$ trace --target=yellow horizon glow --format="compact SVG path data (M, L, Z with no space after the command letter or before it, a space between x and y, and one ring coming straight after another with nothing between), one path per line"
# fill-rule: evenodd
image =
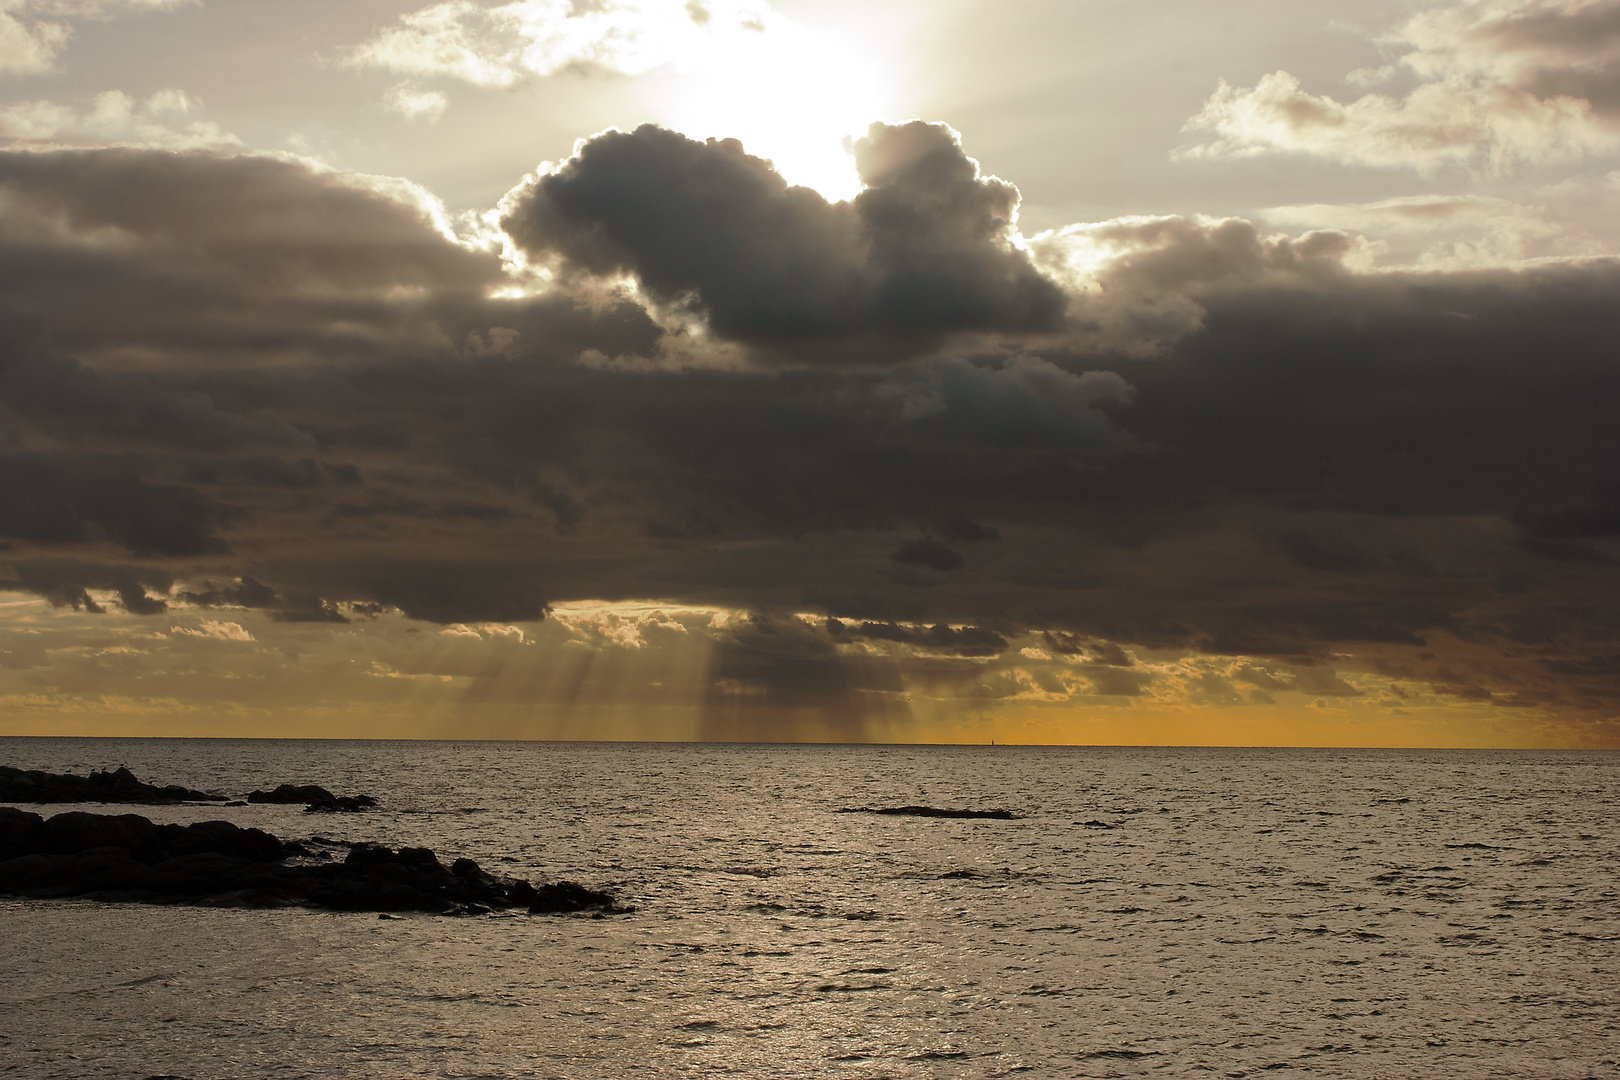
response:
M1201 748L1539 750L1620 751L1620 727L1611 722L1588 723L1485 706L1415 710L1400 716L1376 715L1371 711L1287 706L1169 709L1118 706L1042 709L1016 708L902 723L874 724L863 739L818 737L812 723L794 724L795 739L773 738L764 730L747 739L705 738L703 710L695 705L650 704L632 701L576 706L554 704L523 709L496 707L472 711L442 703L403 709L393 702L362 702L294 707L223 709L161 699L107 698L80 701L0 699L0 737L216 738L448 741L603 742L879 745L958 745Z
M751 618L744 610L715 605L638 600L558 602L543 623L434 626L393 614L344 626L277 623L261 611L173 606L160 620L117 611L108 595L105 615L50 607L40 599L0 602L0 627L37 646L39 663L0 669L0 736L199 737L902 744L1377 748L1620 749L1620 722L1455 697L1362 671L1348 656L1336 676L1270 665L1293 689L1273 689L1273 700L1251 689L1255 659L1155 652L1127 645L1132 667L1109 669L1077 656L1053 656L1034 633L1015 639L996 657L967 658L931 653L926 645L851 637L833 647L859 669L896 673L889 689L853 689L851 708L775 696L770 683L723 678L715 660ZM1145 685L1134 698L1098 693L1108 670L1135 672ZM1212 675L1227 680L1219 703L1205 701ZM822 616L799 614L802 631L814 635Z

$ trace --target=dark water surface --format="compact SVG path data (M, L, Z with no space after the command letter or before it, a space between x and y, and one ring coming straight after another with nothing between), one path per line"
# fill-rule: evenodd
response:
M0 901L0 1077L845 1077L1620 1077L1620 862L1615 838L1620 756L1608 753L764 746L0 738L0 763L64 772L128 764L142 779L238 794L287 781L380 796L380 811L321 817L283 806L127 808L167 822L223 817L282 835L419 844L530 879L565 877L613 889L640 912L606 920L518 916L465 919ZM925 819L835 813L841 807L903 804L1015 809L1020 821Z

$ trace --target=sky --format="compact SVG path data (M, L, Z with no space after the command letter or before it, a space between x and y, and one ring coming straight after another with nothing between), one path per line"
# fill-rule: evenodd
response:
M1377 3L644 0L279 0L0 0L0 734L1620 748L1620 0Z

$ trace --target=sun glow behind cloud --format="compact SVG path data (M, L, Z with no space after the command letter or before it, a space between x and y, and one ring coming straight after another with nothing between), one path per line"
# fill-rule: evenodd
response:
M737 137L751 154L770 159L788 182L814 188L832 201L853 196L861 189L848 142L866 131L872 121L886 117L894 96L879 62L782 19L750 49L712 47L712 60L669 80L668 94L658 106L663 124L697 138Z
M892 96L883 73L894 66L788 20L758 0L613 0L578 6L555 0L520 0L493 8L452 0L409 13L348 53L347 66L384 70L411 77L389 89L382 104L409 119L437 119L452 103L443 90L424 81L457 82L486 90L509 88L529 81L589 77L593 71L636 80L640 113L620 121L627 128L651 120L698 137L738 138L754 154L772 159L790 182L813 187L835 200L860 190L847 142L886 112Z

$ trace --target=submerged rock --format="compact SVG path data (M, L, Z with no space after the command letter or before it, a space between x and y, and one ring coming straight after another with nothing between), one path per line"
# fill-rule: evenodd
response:
M153 805L186 802L224 802L228 797L172 785L159 787L141 782L126 766L110 771L93 771L87 776L30 771L0 766L0 802L50 803L97 802Z
M59 814L47 820L35 814L0 806L0 894L45 899L76 897L113 901L243 907L311 906L345 911L477 914L520 907L537 912L624 912L611 894L564 881L536 887L527 881L490 875L470 859L457 859L447 868L430 849L355 843L341 863L287 865L285 859L308 852L298 842L284 843L269 833L217 820L189 825L157 825L138 815Z
M300 785L282 784L270 792L255 790L246 797L247 802L258 804L305 804L305 812L322 813L355 812L378 805L377 800L369 795L339 796L318 785Z
M858 813L893 816L910 816L934 818L984 819L1015 820L1021 816L1005 809L982 810L941 808L913 805L896 807L855 807L838 809L837 813Z

